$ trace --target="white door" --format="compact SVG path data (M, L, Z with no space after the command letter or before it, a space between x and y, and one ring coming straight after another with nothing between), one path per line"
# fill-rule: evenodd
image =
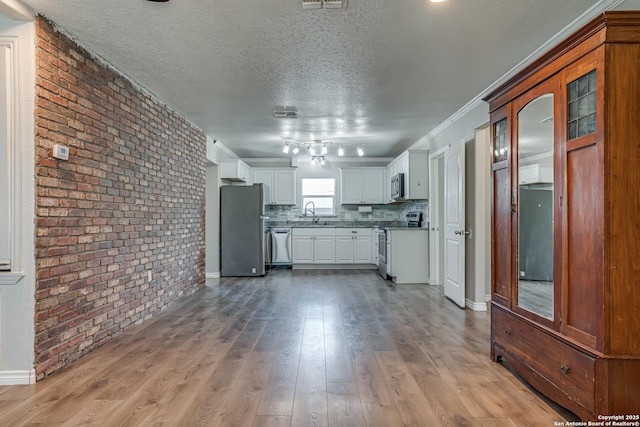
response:
M466 237L465 222L464 191L465 153L464 140L451 145L445 154L445 174L444 239L445 264L444 273L445 277L444 294L461 307L465 308L465 241Z

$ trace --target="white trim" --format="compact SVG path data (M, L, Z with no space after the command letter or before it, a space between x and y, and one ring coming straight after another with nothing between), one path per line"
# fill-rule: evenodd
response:
M491 294L486 294L485 297L485 302L487 302L491 301Z
M468 299L465 299L465 306L473 311L487 311L487 303L485 302L474 302Z
M21 168L21 135L20 118L22 112L20 102L20 87L19 83L20 73L18 51L18 37L2 35L0 39L0 46L6 48L6 70L7 74L6 78L7 114L7 151L0 154L6 156L9 178L9 199L6 203L8 207L9 239L9 254L10 260L8 272L20 267L21 242L21 210L22 178L20 174Z
M0 272L0 285L14 285L18 283L25 276L25 272Z
M36 378L35 369L29 370L5 371L0 371L0 385L26 385L33 384L36 382Z
M211 273L206 273L205 276L206 279L219 279L220 277L220 272L213 272Z

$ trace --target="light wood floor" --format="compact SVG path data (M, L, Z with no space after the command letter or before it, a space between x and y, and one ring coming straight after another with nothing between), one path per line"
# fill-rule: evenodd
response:
M208 281L206 288L144 325L79 360L69 368L31 386L0 386L0 426L145 426L473 426L548 427L566 419L509 372L489 359L489 313L461 310L443 296L441 288L424 285L399 285L393 288L373 271L306 271L276 270L264 278L231 278Z

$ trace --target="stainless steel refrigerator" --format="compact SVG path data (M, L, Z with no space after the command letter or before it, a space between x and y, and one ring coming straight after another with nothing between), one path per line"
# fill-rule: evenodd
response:
M249 186L224 186L220 188L221 193L220 202L220 241L221 277L238 276L265 276L266 253L265 255L267 223L268 218L265 214L265 195L266 187L262 184L256 184Z

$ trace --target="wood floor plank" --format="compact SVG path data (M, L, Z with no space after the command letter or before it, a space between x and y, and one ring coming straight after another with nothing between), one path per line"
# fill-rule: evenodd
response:
M328 425L336 427L351 426L355 427L360 426L366 426L365 418L356 383L327 382L328 406Z
M328 412L327 394L325 370L325 361L321 358L301 358L298 372L292 416L292 425L299 426L328 426Z
M263 278L228 278L208 280L206 287L172 306L150 320L121 334L119 338L76 361L69 367L31 386L0 386L0 426L8 426L202 426L383 426L548 427L556 421L578 420L540 397L509 371L489 359L490 313L462 310L443 296L441 287L418 285L393 285L370 270L274 270Z

